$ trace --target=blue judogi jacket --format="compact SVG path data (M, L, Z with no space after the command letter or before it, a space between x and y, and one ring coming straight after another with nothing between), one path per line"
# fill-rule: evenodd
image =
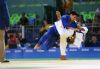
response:
M63 15L61 18L62 23L64 28L72 27L73 28L77 28L77 23L73 22L75 23L71 23L70 20L71 20L69 15ZM57 34L58 32L55 25L54 24L54 29Z
M69 21L71 20L69 15L63 15L61 18L63 26L64 26L64 28L70 27L75 28L77 28L77 24L75 23L76 22L72 23Z

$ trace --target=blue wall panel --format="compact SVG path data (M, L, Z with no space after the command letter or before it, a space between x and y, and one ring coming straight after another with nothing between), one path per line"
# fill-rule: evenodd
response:
M47 51L41 50L25 49L23 50L24 49L20 49L12 50L13 49L6 50L6 58L59 58L60 56L60 52L59 48L54 48ZM81 49L73 48L68 48L67 51L67 56L65 57L70 58L100 58L100 48L79 48Z

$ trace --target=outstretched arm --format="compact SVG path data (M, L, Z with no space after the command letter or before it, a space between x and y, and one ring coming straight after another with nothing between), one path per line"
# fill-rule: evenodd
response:
M57 20L60 20L61 19L61 15L60 11L56 11Z

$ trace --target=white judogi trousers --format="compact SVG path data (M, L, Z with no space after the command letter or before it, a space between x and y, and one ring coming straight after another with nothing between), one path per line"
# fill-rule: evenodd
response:
M67 38L73 35L74 33L74 31L70 29L66 29L64 33L63 31L63 34L60 34L60 47L61 55L66 55L66 48L68 43L67 42Z
M55 25L58 32L60 36L60 49L61 55L66 55L66 47L68 43L67 42L67 38L73 35L74 34L74 30L70 29L67 29L63 27L62 22L60 19L59 21L55 22Z

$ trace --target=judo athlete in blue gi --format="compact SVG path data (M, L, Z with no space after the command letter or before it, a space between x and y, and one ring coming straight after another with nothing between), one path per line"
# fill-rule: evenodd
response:
M60 20L56 21L52 27L50 27L48 31L43 35L35 46L34 49L38 49L44 46L45 46L45 49L49 49L51 45L52 47L53 43L51 42L54 42L58 40L59 37L60 39L60 48L61 56L61 60L65 60L66 58L65 59L66 53L66 47L68 43L67 42L67 38L73 35L75 30L77 29L77 26L78 24L74 22L77 20L78 14L74 11L73 11L69 14L71 15L63 15Z

